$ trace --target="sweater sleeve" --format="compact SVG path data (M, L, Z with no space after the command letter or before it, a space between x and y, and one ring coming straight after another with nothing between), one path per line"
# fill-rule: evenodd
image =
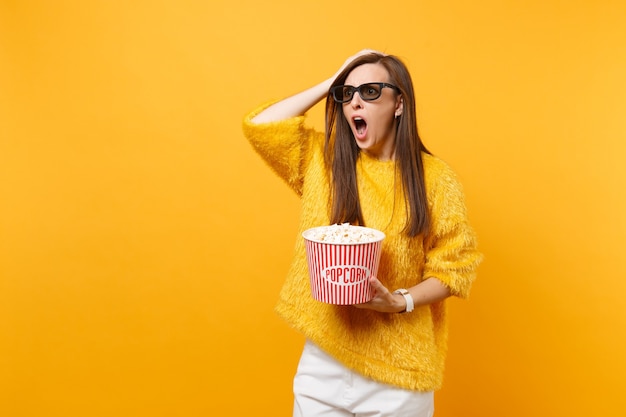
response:
M281 121L258 124L252 123L251 119L273 103L267 103L247 115L243 121L243 131L245 136L254 149L279 177L283 179L297 195L302 196L303 174L307 161L308 151L315 139L322 140L322 134L305 126L305 116L300 116Z
M474 231L469 223L462 187L455 174L449 166L442 161L429 156L434 161L426 167L427 190L431 209L431 230L426 242L426 261L424 271L424 278L433 277L437 278L450 288L453 295L465 298L469 297L470 288L476 276L476 270L482 259L482 255L477 248L477 239Z

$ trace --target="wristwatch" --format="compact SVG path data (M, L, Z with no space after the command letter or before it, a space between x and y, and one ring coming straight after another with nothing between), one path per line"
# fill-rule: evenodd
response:
M406 308L403 312L408 313L414 310L414 302L408 290L402 288L394 291L395 294L400 294L405 298L406 302Z

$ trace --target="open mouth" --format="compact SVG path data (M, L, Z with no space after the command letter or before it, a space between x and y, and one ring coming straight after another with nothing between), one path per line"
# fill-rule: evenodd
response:
M358 135L362 135L366 132L367 124L365 120L359 117L354 117L353 122L355 127L355 131L356 131Z

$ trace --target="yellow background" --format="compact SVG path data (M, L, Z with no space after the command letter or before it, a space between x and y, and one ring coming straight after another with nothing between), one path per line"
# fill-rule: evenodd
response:
M620 0L436 1L202 1L0 1L0 417L198 416L290 416L292 377L303 340L272 312L296 237L299 201L263 164L244 140L240 127L243 114L266 100L287 96L331 75L347 57L365 46L400 55L411 69L417 91L421 134L427 146L453 166L464 182L470 214L486 258L469 301L453 300L449 358L444 389L436 394L437 417L622 416L626 414L625 258L626 236L626 3ZM321 128L322 112L316 106L309 122Z

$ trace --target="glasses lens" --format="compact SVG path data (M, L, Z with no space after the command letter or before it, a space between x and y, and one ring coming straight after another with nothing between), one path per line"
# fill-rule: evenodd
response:
M365 100L371 101L376 99L381 96L382 86L378 84L370 83L372 84L364 84L359 87L359 95Z
M340 92L341 90L341 94L340 101L343 102L351 101L355 90L352 86L342 86Z
M352 99L353 91L351 87L342 85L340 86L336 86L331 89L332 96L335 101L341 103L349 101Z

